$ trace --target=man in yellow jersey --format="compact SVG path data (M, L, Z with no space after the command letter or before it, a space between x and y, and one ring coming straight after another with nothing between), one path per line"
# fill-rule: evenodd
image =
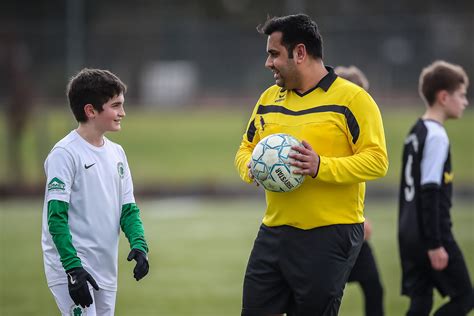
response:
M337 315L343 293L344 286L362 245L363 237L365 181L376 179L385 175L388 164L382 120L377 104L364 89L336 75L333 69L323 64L322 41L317 25L305 14L271 18L257 28L259 32L268 36L266 67L272 70L276 84L267 89L260 97L251 116L235 159L235 164L243 180L252 184L253 180L249 167L252 150L260 139L275 133L288 133L302 141L303 147L294 147L299 153L291 156L294 160L293 164L299 168L296 172L305 175L308 179L297 189L287 193L266 192L267 208L249 260L243 286L243 300L242 315L280 315L288 312L294 315Z

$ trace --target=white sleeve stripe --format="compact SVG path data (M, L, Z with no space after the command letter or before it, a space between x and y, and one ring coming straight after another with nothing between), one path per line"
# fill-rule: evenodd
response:
M425 122L428 132L425 143L421 165L421 177L420 184L423 185L429 183L434 183L441 185L443 175L444 165L448 156L449 146L449 141L443 127L440 125L429 122Z
M54 194L48 194L47 198L47 202L49 202L53 200L63 201L64 202L69 203L69 196L67 196L64 194L60 195Z

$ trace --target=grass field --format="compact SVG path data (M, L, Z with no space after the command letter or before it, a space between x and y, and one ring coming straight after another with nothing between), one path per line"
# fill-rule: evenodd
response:
M248 257L263 213L264 203L262 199L237 200L181 199L139 201L149 244L151 249L150 256L151 269L149 275L138 283L132 278L133 265L125 260L127 253L127 241L122 237L119 258L119 287L117 301L116 315L223 316L240 315L242 280ZM0 315L58 315L56 305L47 287L43 271L40 239L42 200L20 201L0 201ZM366 213L373 223L373 236L371 241L378 263L385 289L386 315L403 315L409 301L399 295L400 270L396 240L396 203L392 201L368 201ZM472 201L455 201L453 213L454 229L472 275L474 271L474 211ZM356 284L350 284L346 288L340 315L345 316L362 316L362 296ZM436 307L442 304L443 300L437 296L435 302Z
M127 116L122 124L123 130L119 133L107 135L112 139L120 143L126 150L134 178L135 186L139 188L159 183L170 185L239 185L240 181L233 166L234 156L239 144L252 108L252 104L235 109L225 108L195 108L174 112L146 111L134 111L132 106L127 107ZM71 115L67 109L61 110L41 109L41 118L29 126L23 143L21 160L25 167L25 181L30 184L43 184L43 162L48 152L55 143L76 126ZM411 108L382 108L390 165L387 176L378 182L383 185L393 186L398 184L402 145L409 128L423 111L422 105ZM473 186L474 172L474 111L468 109L461 120L447 122L446 126L450 137L453 155L453 164L456 185ZM6 151L0 151L0 184L11 182L7 169ZM0 113L0 148L6 148L6 134L4 118Z

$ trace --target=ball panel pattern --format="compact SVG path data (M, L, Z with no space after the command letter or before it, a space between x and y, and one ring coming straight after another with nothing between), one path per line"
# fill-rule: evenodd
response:
M292 136L287 134L273 134L262 139L256 146L252 154L251 170L257 182L263 186L267 190L275 192L289 192L299 187L302 183L304 179L304 175L297 175L292 172L297 168L291 165L289 155L294 151L290 146L297 145L301 146L300 142Z

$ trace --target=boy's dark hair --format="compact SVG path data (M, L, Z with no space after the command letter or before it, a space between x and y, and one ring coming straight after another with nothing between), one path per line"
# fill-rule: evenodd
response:
M84 111L84 107L86 104L90 104L99 112L103 112L103 105L112 98L126 92L126 85L114 74L107 70L85 68L70 79L67 88L67 94L72 112L78 122L86 122L87 118Z
M449 63L445 61L438 60L423 69L420 75L419 82L419 94L429 107L434 104L436 100L436 93L442 90L445 90L451 93L458 89L462 84L469 85L469 80L465 71L461 66Z
M369 84L368 80L363 72L358 68L354 66L345 67L343 66L339 66L334 69L335 73L339 76L347 80L352 82L366 90L368 90L369 86Z
M309 55L315 58L323 59L323 42L317 24L308 16L304 14L298 14L294 15L290 15L281 17L269 17L263 25L258 25L257 28L258 32L269 36L275 32L282 32L282 44L287 49L289 58L293 58L293 49L299 44L304 44Z

